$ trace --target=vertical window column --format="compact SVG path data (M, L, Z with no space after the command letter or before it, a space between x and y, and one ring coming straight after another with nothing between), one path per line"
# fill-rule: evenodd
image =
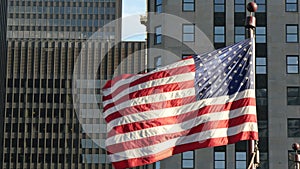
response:
M286 13L287 12L297 12L298 10L298 0L285 0Z
M182 28L183 32L182 36L183 42L194 42L195 36L195 28L194 24L184 24Z
M162 11L162 0L155 0L155 12L157 13L161 13Z
M155 26L155 38L154 41L155 39L155 44L161 44L162 40L162 27L161 26L157 26L156 28Z
M182 0L182 10L186 12L193 11L195 11L195 0Z
M289 24L291 25L286 25L286 42L289 43L298 43L298 24Z

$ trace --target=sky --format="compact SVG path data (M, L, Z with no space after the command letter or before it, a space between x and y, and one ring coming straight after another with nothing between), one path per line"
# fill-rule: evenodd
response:
M146 11L146 0L123 0L122 11L122 17L123 15L122 22L122 40L129 41L144 41L146 37L145 30L146 32L146 28L144 25L140 24L140 15L145 15Z

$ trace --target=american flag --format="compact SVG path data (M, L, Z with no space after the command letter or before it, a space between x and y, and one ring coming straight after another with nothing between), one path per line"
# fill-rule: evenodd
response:
M200 148L218 146L230 144L243 140L258 140L254 82L254 66L252 40L248 39L239 43L202 55L195 55L189 58L157 69L146 74L132 75L124 75L115 78L107 83L103 89L103 95L104 117L107 123L107 131L106 148L108 152L110 160L116 169L132 167L148 164L155 162L179 153Z

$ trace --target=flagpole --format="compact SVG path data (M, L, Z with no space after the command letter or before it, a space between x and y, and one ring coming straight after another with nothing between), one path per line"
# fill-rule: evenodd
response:
M253 63L255 63L255 37L256 19L253 13L257 11L257 5L255 2L251 2L247 4L247 10L250 12L250 16L247 16L245 26L247 30L247 38L252 38L253 52L252 51L253 59ZM248 154L247 156L248 166L249 164L248 169L256 169L259 163L259 157L257 143L255 140L249 140L248 143Z

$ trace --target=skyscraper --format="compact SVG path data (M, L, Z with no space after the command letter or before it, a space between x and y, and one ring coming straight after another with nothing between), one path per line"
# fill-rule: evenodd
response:
M1 59L1 64L7 65L4 68L5 90L5 101L3 117L3 127L1 137L1 157L0 168L112 168L106 157L106 152L102 145L106 134L105 125L100 113L101 109L101 85L113 76L123 73L134 73L144 69L144 42L121 42L121 26L119 21L103 28L104 25L121 17L121 0L96 0L92 1L72 0L31 1L12 0L8 1L7 31L0 31L7 34L7 61ZM1 45L4 38L1 34ZM6 4L1 7L5 10ZM93 36L93 40L88 39Z
M260 158L261 164L259 169L278 168L291 168L292 162L288 156L291 150L291 146L293 142L300 142L299 127L300 122L299 109L299 93L300 89L299 76L299 20L297 17L299 14L299 4L298 0L273 1L257 0L258 10L255 14L257 20L256 35L256 87L257 107L260 141L259 140ZM148 44L150 48L148 54L148 65L154 67L164 65L196 52L202 53L207 51L210 47L219 48L238 42L246 38L245 19L248 14L246 6L250 0L220 0L206 1L184 0L148 0L148 11L154 13L148 20L148 27L149 33L148 40ZM246 168L246 154L247 146L245 141L238 144L192 151L180 154L159 162L161 168L167 169L168 168L176 169L183 168L203 168L207 169L228 168ZM163 13L170 15L162 17ZM206 47L201 41L207 43ZM174 19L171 23L170 19Z

